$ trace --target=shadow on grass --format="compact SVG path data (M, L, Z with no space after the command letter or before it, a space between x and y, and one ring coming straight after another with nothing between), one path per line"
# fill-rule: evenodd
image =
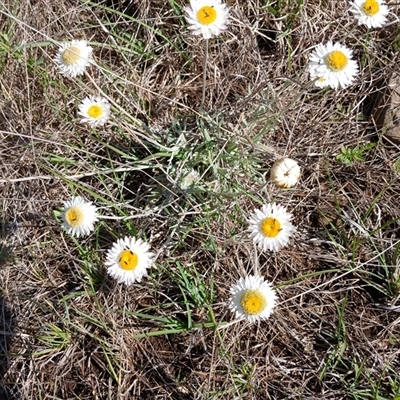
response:
M13 323L10 310L9 309L2 294L0 292L0 400L18 400L22 399L13 383L7 382L6 374L9 366L9 347L13 334ZM11 252L8 247L0 243L0 272L3 270L7 262L11 256Z

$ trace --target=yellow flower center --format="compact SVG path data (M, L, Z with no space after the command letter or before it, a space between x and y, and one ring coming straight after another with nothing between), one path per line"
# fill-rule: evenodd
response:
M281 226L280 222L276 219L272 217L268 217L263 220L261 224L261 229L264 235L268 237L272 238L277 236L281 230Z
M81 51L78 47L74 46L71 46L64 50L61 57L62 59L64 64L69 66L77 63L81 57Z
M65 221L71 226L75 228L80 226L83 223L84 219L84 214L80 207L74 206L68 209L65 213Z
M379 11L379 3L375 0L366 0L362 5L362 9L365 14L370 17L376 15Z
M129 271L134 270L137 266L139 262L139 258L137 254L128 249L122 252L120 256L119 262L119 266L124 270Z
M102 114L103 112L102 107L96 104L94 104L90 106L87 112L90 117L95 119L99 118Z
M338 50L336 50L329 53L326 57L326 63L327 65L331 70L336 72L344 70L348 63L348 59L346 55L342 52Z
M244 312L249 315L257 315L261 313L267 306L267 301L264 295L260 290L248 289L243 294L240 300L240 303Z
M217 17L217 13L213 6L203 6L198 10L197 15L198 22L202 24L203 25L207 25L211 24L215 21Z

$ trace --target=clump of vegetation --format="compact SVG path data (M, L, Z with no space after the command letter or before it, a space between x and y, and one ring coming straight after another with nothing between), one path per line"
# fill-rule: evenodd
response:
M355 162L364 162L366 153L375 147L375 143L365 143L367 144L359 145L353 147L341 146L340 153L335 156L335 160L339 162L343 163L351 167Z

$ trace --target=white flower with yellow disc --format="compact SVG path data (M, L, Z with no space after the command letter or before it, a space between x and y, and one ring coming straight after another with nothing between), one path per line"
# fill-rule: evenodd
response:
M355 0L351 5L350 11L354 13L355 16L358 20L358 25L365 25L369 28L378 28L383 26L386 24L387 20L386 16L389 14L389 9L382 0Z
M73 41L62 44L59 49L56 57L54 60L58 65L60 71L62 75L73 78L84 73L85 69L93 62L92 55L92 47L88 46L86 40L71 40Z
M273 203L271 204L263 205L261 210L255 209L249 220L249 230L254 242L262 249L265 251L278 251L289 243L290 238L296 229L290 221L292 217L292 215L286 211L285 207Z
M322 44L317 45L313 52L311 53L308 68L312 79L317 78L316 85L320 87L330 86L332 88L336 89L340 87L344 88L352 84L358 72L358 65L356 61L352 59L353 55L352 50L338 43L333 44L330 40L326 45Z
M136 281L141 282L142 278L147 275L147 270L152 264L153 253L149 252L149 244L140 239L136 239L133 237L126 237L118 240L107 253L107 259L105 263L108 267L107 271L113 278L117 279L117 283L125 283L126 285L130 285Z
M218 36L222 32L227 29L227 27L229 16L229 8L219 0L191 0L190 5L185 7L186 16L185 17L189 25L189 29L192 30L195 35L202 35L204 39L208 39L214 36Z
M243 278L241 278L230 290L231 295L230 308L235 313L237 318L242 318L246 319L250 322L255 322L259 320L264 320L269 318L276 304L277 296L275 291L267 280L265 282L263 277L250 275Z
M83 117L81 120L82 123L88 123L92 127L103 126L108 120L110 116L110 105L106 99L101 97L89 96L84 99L79 107L79 111L78 114Z
M64 203L64 207L61 215L62 221L62 225L70 235L78 237L83 236L94 230L94 224L98 219L99 216L97 212L97 208L91 202L87 202L84 198L79 196L71 198L71 200Z

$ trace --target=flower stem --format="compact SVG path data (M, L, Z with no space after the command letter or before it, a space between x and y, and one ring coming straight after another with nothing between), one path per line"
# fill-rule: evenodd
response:
M205 52L203 64L203 80L202 97L200 107L200 112L204 111L203 110L205 98L206 82L206 70L208 55L208 39L205 39Z

